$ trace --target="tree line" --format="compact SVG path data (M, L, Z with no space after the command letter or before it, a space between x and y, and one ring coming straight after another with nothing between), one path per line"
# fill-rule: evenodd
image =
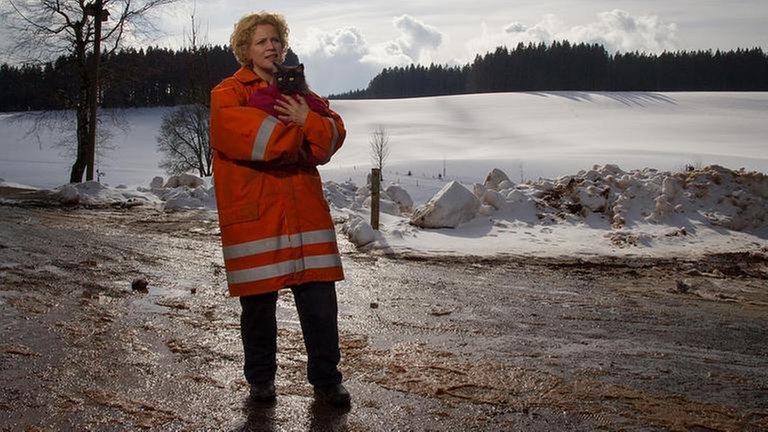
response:
M549 91L566 90L591 91L768 91L768 56L759 48L724 51L681 51L656 54L634 52L610 54L599 44L572 44L566 41L549 44L520 43L513 49L501 47L482 56L478 55L471 64L463 66L432 65L428 66L416 65L386 68L371 80L367 88L330 96L339 99L418 97L457 94L514 91Z
M104 108L170 106L207 101L209 90L224 78L230 75L240 67L228 46L202 46L189 49L172 50L165 48L149 47L145 49L126 48L115 53L102 56L99 95L99 105ZM57 110L74 108L78 102L79 81L74 57L62 56L55 60L41 65L27 65L13 66L6 64L0 65L0 112L36 110ZM289 51L286 61L297 61L295 54Z
M371 80L367 88L330 96L337 99L414 97L488 92L575 90L588 91L768 91L768 56L759 48L724 51L683 51L654 54L634 52L610 54L599 44L574 44L564 41L550 44L519 44L515 49L500 47L463 66L429 65L385 68ZM217 45L175 50L153 47L137 49L129 48L104 56L99 98L100 106L108 108L172 106L205 100L212 87L239 67L228 46ZM71 109L77 104L79 90L75 60L72 56L63 56L41 65L0 65L0 112ZM286 62L298 64L298 58L289 50Z

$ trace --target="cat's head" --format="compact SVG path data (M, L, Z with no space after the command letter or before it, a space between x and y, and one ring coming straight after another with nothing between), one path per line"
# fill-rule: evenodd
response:
M306 83L304 72L304 65L300 64L296 66L290 66L274 63L273 78L274 76L275 83L279 91L284 94L292 94L299 93L303 94L308 93L309 89Z

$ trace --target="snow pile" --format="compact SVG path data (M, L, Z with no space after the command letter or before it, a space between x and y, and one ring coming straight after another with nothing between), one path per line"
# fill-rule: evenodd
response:
M545 179L499 191L501 195L514 196L514 200L506 201L510 205L516 200L516 206L526 202L535 204L539 223L549 224L567 221L603 221L615 229L635 226L642 223L662 224L671 226L688 225L695 220L740 231L765 227L768 219L768 176L755 172L735 171L716 165L677 173L663 172L648 168L626 172L615 165L604 165L570 176L559 177L553 181Z
M159 176L154 177L150 183L150 189L140 188L138 189L151 192L163 202L162 206L165 211L184 209L216 209L215 191L212 177L202 178L193 174L183 173L185 174L171 176L164 182L163 178Z
M562 256L586 258L605 255L673 257L732 252L768 253L768 176L762 173L732 170L716 165L676 172L665 172L650 168L626 171L609 164L552 179L545 178L514 184L501 169L492 169L483 182L466 186L454 181L447 183L425 203L413 209L412 192L424 201L435 190L434 185L423 182L412 191L399 184L390 184L381 194L380 231L375 231L370 224L370 186L359 187L350 181L323 183L323 189L336 221L344 221L339 230L357 247L395 254ZM65 185L53 190L36 190L36 197L52 197L59 203L99 206L119 206L152 205L168 210L187 208L214 209L216 204L211 180L192 176L179 176L165 181L160 177L153 178L149 188L111 188L95 182Z
M193 189L185 186L173 188L165 188L155 192L160 199L164 201L164 210L186 209L201 208L216 208L215 197L215 193L213 187L204 186L200 186Z
M118 205L126 207L149 204L156 204L160 201L151 194L134 190L110 188L94 181L88 181L83 183L71 184L67 184L53 190L55 197L63 204L71 205L76 204L89 206Z
M358 188L354 183L347 181L340 184L332 181L323 182L323 188L324 194L329 205L338 209L349 208L353 205Z
M205 208L212 209L216 208L215 195L214 187L206 179L187 173L176 176L171 176L167 182L163 182L163 178L159 176L154 177L150 184L150 189L140 188L140 190L151 192L159 198L163 203L163 210L169 210L186 209Z
M27 190L35 190L41 193L38 197L50 197L56 202L65 205L80 205L98 207L109 206L132 207L142 205L156 206L166 210L207 208L212 209L216 208L214 188L209 184L210 180L187 174L179 176L171 176L166 183L162 177L155 177L150 183L150 188L141 187L132 190L122 184L113 188L98 182L90 181L63 185L53 189L38 189L28 186L0 181L0 187Z
M341 184L332 181L324 182L323 188L326 199L330 205L338 209L347 209L358 211L371 208L371 195L370 184L358 188L354 183L347 181ZM391 185L385 190L380 190L379 206L380 212L395 216L400 216L411 211L413 206L413 200L405 189L397 185Z
M501 254L556 256L636 255L638 250L651 256L673 256L753 250L760 253L768 251L768 177L760 172L735 171L716 165L679 172L663 172L649 168L625 171L616 165L608 164L553 179L546 178L514 184L502 170L493 169L482 182L467 187L457 182L449 182L425 204L416 208L412 214L391 215L382 213L380 232L375 237L365 222L370 215L369 209L359 204L368 202L368 187L358 189L351 205L342 211L348 219L342 230L354 244L391 253L496 255Z
M472 192L455 182L450 183L424 206L417 209L411 220L413 224L425 228L456 227L479 216L485 216L500 220L526 222L531 224L588 223L606 228L621 229L643 223L664 224L673 226L690 225L691 221L698 221L739 231L765 227L768 222L768 176L761 173L730 170L717 165L678 173L662 172L649 168L625 172L615 165L609 164L552 180L542 179L514 185L502 170L496 169L489 173L483 184L474 184Z

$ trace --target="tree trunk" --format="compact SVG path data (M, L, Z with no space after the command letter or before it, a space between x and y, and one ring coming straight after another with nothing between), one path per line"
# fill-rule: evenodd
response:
M89 115L88 102L88 83L86 79L81 84L80 92L76 109L76 158L71 170L70 179L70 183L78 183L82 182L83 176L87 167L88 157L87 151L88 147Z

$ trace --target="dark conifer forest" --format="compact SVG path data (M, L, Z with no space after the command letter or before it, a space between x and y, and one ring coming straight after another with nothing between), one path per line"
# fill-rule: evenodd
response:
M116 53L102 58L99 95L100 107L109 108L172 106L181 104L206 102L211 88L238 69L239 65L228 47L222 46L208 46L190 50L186 49L176 50L152 47L137 50L132 48L124 49ZM41 66L24 65L20 66L0 65L0 112L35 110L49 110L70 109L77 100L78 80L69 57L60 57ZM292 64L299 60L290 49L285 61Z
M520 91L762 91L768 90L768 56L760 48L726 51L685 51L650 54L634 52L610 54L599 44L572 44L565 41L549 44L520 44L512 50L502 47L483 56L478 55L472 63L462 67L441 65L396 67L385 69L371 80L367 88L333 96L335 98L394 98L476 93Z
M768 91L768 56L759 48L724 51L683 51L652 54L634 52L610 54L599 44L574 44L564 41L550 44L520 44L513 49L502 47L482 56L478 55L472 63L464 66L420 65L386 68L371 80L367 88L330 96L337 99L374 98L394 98L513 91ZM169 106L200 101L201 93L205 93L223 78L230 75L239 67L229 49L223 46L211 46L193 50L172 50L163 48L125 49L104 58L99 99L102 107L136 107ZM42 65L0 65L0 111L53 110L73 108L78 86L70 58L61 57ZM299 61L291 51L288 62Z

